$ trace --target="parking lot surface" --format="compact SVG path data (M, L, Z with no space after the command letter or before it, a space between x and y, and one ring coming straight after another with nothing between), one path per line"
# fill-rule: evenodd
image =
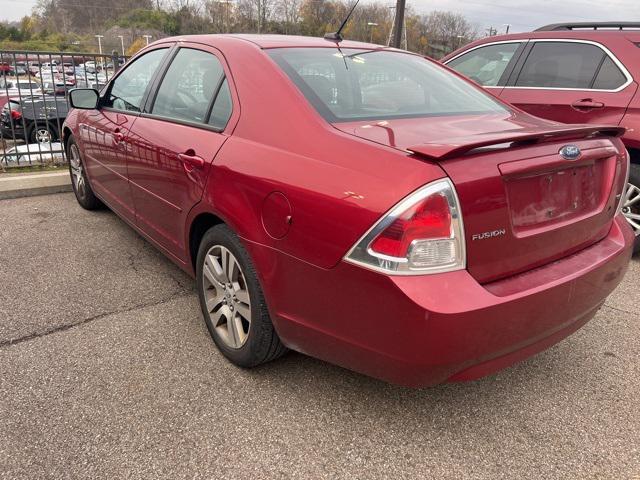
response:
M192 280L109 211L87 212L78 207L71 193L0 202L0 478L237 478L583 478L640 479L640 261L634 260L623 283L591 323L560 344L527 361L481 381L416 390L397 387L294 353L251 372L230 365L214 347L200 314Z

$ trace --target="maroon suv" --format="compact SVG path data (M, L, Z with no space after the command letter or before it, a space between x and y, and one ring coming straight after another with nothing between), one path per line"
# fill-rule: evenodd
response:
M502 99L536 116L565 123L588 123L619 125L627 128L623 140L631 156L630 181L622 211L636 233L636 252L640 250L640 95L637 90L640 76L640 23L620 22L604 23L580 23L548 25L532 32L483 38L466 46L444 58L442 62L480 84Z

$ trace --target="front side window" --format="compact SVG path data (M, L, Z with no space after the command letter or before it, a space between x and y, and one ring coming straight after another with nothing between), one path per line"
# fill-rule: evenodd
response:
M133 62L113 81L103 105L109 107L119 110L134 112L140 112L145 93L168 48L161 48L147 53L138 58Z
M376 120L451 115L462 115L507 112L506 108L480 89L459 78L441 67L416 55L387 51L327 48L287 48L270 50L269 54L297 86L307 99L325 119L331 122L359 120Z
M179 50L163 78L154 102L151 112L152 114L179 120L201 123L205 121L213 98L219 89L224 76L224 70L219 60L212 54L194 49L184 48Z
M521 44L519 43L503 43L477 48L454 59L447 63L448 66L478 83L484 86L496 86L507 67L513 56Z
M595 45L571 42L536 42L525 62L516 82L515 86L524 87L568 88L577 89L589 89L605 55L604 51Z

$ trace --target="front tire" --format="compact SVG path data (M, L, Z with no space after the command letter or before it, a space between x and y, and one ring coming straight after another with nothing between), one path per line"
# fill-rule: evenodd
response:
M197 258L196 271L197 286L200 303L205 322L214 342L225 357L235 364L242 367L253 367L275 359L283 355L287 350L280 340L272 324L254 266L236 234L225 225L216 225L206 232L200 244Z
M95 195L88 180L79 148L72 135L67 142L67 156L73 191L78 202L85 210L95 210L100 208L104 205Z

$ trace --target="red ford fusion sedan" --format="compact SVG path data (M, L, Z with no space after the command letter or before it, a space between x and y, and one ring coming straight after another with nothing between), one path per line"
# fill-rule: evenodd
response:
M444 66L410 53L368 44L301 37L227 35L168 38L150 45L129 62L101 92L77 89L70 94L73 108L63 127L75 194L81 206L91 210L105 204L195 279L205 322L217 347L231 362L247 368L274 359L291 349L394 383L417 387L478 378L525 358L561 340L587 322L622 279L631 256L633 233L619 211L630 164L617 127L563 125L534 117L510 107Z

